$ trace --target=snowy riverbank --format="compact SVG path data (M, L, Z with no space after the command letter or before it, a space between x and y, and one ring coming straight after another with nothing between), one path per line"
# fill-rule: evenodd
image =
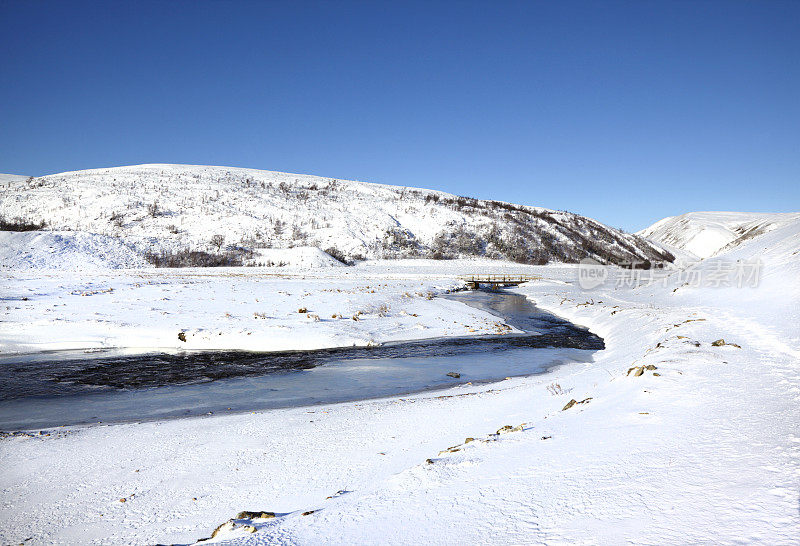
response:
M527 272L536 268L486 260L453 261L437 267L436 262L421 260L392 264L385 262L368 262L360 266L312 269L268 268L140 269L63 272L56 270L15 269L0 273L0 290L4 294L5 316L0 338L0 356L43 351L121 349L128 353L216 349L236 349L266 351L366 345L393 341L451 336L503 333L508 330L502 321L487 313L456 302L433 298L438 294L465 286L456 277L456 273L505 270Z
M539 306L594 330L607 344L592 363L569 363L544 375L512 379L485 386L458 385L448 391L354 403L133 424L52 430L46 435L6 437L0 441L1 541L138 543L192 542L243 510L274 511L276 519L234 522L243 525L216 538L237 543L361 544L410 543L731 543L748 541L790 545L800 533L797 480L800 470L800 355L797 229L772 232L727 256L732 260L761 256L765 262L759 288L692 288L671 277L661 286L579 288L574 267L537 268L547 279L518 288ZM492 435L502 427L523 425L521 431ZM436 300L413 298L420 306Z

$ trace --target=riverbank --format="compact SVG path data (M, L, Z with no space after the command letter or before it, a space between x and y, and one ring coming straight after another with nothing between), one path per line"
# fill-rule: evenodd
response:
M388 342L440 337L496 334L508 330L504 323L489 313L434 297L465 285L455 277L460 273L504 270L526 272L534 267L484 260L456 260L438 265L433 260L409 260L398 263L370 262L354 267L323 268L307 270L287 268L218 268L158 269L75 271L20 269L0 272L0 284L5 312L0 338L0 360L14 360L14 355L51 351L84 351L113 350L124 355L163 351L220 350L278 351L373 345Z
M592 329L607 342L593 363L569 363L547 374L504 381L491 385L461 385L447 391L353 403L125 425L52 430L43 435L4 438L0 444L2 511L2 541L20 540L115 543L188 542L205 536L244 509L276 512L276 519L240 522L257 530L241 527L217 538L238 543L532 543L679 543L756 541L789 545L800 531L796 477L799 473L800 343L796 332L798 300L796 259L768 269L758 289L692 288L673 284L647 287L605 286L586 292L575 283L575 268L540 268L546 280L518 288L539 306ZM494 435L508 424L517 431Z

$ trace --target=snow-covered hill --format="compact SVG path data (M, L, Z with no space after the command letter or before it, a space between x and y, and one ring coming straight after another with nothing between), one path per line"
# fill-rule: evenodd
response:
M775 229L800 221L800 213L755 213L733 212L693 212L671 217L665 218L637 233L642 236L668 249L687 252L692 256L703 259L734 248L757 236Z
M143 257L116 238L89 233L71 232L29 231L22 232L0 231L0 270L23 267L37 269L111 269L144 267L148 264Z
M0 173L0 184L3 184L13 182L18 182L23 181L29 178L28 176L9 174L4 174Z
M256 264L261 249L303 246L321 248L342 259L426 257L443 258L482 256L528 263L575 262L588 256L604 263L671 259L670 255L637 235L623 233L591 219L566 212L467 198L435 191L258 170L218 167L155 164L63 173L36 178L11 178L1 183L0 217L47 225L47 229L79 231L114 237L141 253L162 256L181 251L229 252Z

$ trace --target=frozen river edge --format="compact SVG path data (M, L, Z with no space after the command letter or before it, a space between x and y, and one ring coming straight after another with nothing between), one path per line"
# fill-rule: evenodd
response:
M603 340L586 330L536 308L523 296L503 291L476 291L442 296L489 312L520 332L489 336L472 336L391 343L373 347L352 347L271 353L222 351L109 357L101 354L31 355L20 362L0 364L0 430L20 430L68 425L117 422L259 410L369 399L449 388L454 385L495 382L507 377L540 373L568 361L590 361L592 352L603 348Z

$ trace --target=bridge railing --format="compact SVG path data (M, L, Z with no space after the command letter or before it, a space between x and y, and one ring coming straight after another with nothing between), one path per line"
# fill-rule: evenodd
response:
M519 283L537 280L541 279L541 276L533 274L465 274L458 277L466 282L477 283Z

